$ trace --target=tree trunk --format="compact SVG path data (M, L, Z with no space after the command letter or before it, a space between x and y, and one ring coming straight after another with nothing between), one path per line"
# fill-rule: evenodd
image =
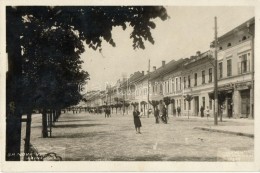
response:
M50 110L49 117L49 126L50 138L52 135L52 123L53 117L52 119L53 115L53 110Z
M6 161L20 161L20 156L21 138L21 114L19 109L16 109L12 115L12 113L8 113L7 115L6 122Z
M42 116L42 136L43 138L47 138L48 136L47 120L47 116L46 109L43 109Z
M30 147L30 143L31 129L31 119L32 115L31 110L27 115L26 130L25 142L24 149L24 161L28 161L28 156Z

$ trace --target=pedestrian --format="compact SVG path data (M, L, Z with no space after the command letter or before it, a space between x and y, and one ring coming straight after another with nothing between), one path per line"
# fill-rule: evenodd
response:
M105 111L105 118L108 118L109 117L108 112L108 108L105 108L104 113Z
M178 115L179 117L181 113L181 109L179 105L177 108Z
M209 107L207 105L206 111L206 115L208 120L209 114Z
M155 123L158 124L159 124L159 111L157 106L156 105L154 113L155 119L156 120Z
M204 107L202 105L200 109L201 114L201 118L205 117L204 116Z
M167 111L165 106L163 106L162 111L162 120L166 125L167 123L167 116L166 118L167 114Z
M107 110L107 113L108 117L111 117L111 113L110 106Z
M136 134L141 134L140 129L141 125L142 127L140 117L140 113L137 109L137 107L134 107L133 115L134 119L134 123L136 131Z

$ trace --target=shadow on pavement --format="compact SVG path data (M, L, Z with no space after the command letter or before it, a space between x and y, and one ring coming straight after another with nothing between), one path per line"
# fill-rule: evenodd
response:
M88 120L84 119L82 120L77 119L73 120L63 120L59 121L59 120L56 122L78 122L91 121L96 121L94 120Z
M82 138L95 137L103 135L105 135L108 133L106 132L90 132L88 133L66 133L68 134L64 133L66 134L52 136L51 138Z
M224 158L216 157L202 157L204 156L200 157L195 157L189 156L191 157L185 156L175 156L177 157L172 157L167 159L167 161L207 161L211 162L222 161L227 161L223 159Z
M87 127L98 126L107 125L105 124L63 124L61 125L56 125L52 127L55 128L72 128Z

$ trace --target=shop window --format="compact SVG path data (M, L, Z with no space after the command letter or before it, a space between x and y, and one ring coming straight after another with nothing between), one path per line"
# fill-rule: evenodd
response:
M240 56L239 57L239 61L241 62L238 62L239 74L241 74L249 72L249 66L250 68L249 63L249 61L248 54L244 54Z
M209 98L209 109L212 110L212 100L213 99Z
M212 81L212 68L210 68L209 71L209 83L213 82Z
M232 59L228 59L230 60L227 60L227 76L232 76Z

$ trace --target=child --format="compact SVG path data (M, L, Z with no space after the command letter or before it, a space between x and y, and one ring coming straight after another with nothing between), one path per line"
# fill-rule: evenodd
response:
M206 109L206 114L208 120L209 114L209 110L208 105Z

